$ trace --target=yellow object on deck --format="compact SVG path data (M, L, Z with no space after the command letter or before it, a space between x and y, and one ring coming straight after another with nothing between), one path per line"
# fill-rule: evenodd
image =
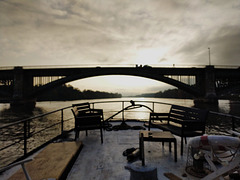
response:
M77 142L73 141L75 142L66 142L54 143L50 144L38 154L34 157L34 160L25 164L25 166L32 180L36 180L52 178L57 180L59 179L63 179L67 176L66 171L68 170L69 166L69 165L73 163L77 157L79 153L82 148L82 142ZM24 180L26 179L24 173L22 169L20 169L8 179L11 180Z

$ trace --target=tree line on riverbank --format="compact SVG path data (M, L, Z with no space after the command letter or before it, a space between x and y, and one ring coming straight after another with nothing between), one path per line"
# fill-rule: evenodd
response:
M111 98L121 98L122 96L121 94L117 93L113 93L97 91L88 90L84 90L82 91L70 85L64 85L57 87L37 97L37 101L56 101L71 100L90 99ZM179 89L169 89L164 91L160 91L156 93L148 93L137 95L135 96L138 97L146 97L165 98L177 98L188 99L192 99L193 97L192 95L183 91Z
M121 98L122 96L121 94L117 93L102 92L100 91L85 90L81 91L77 88L75 88L70 85L62 85L37 97L38 102L39 101L55 101L60 100L58 101L67 100L71 100L90 99L111 98ZM192 99L195 97L194 96L186 92L176 88L174 89L169 89L164 91L160 91L156 93L147 93L134 96L137 97L143 97L162 98L166 98L187 99ZM226 95L221 97L221 99L229 99L240 100L239 95L237 96L239 97L235 98L229 95Z
M160 91L156 93L149 93L138 95L136 96L139 97L144 97L161 98L168 98L185 99L194 99L194 96L182 90L176 88L174 89L169 89L164 91ZM237 91L235 92L230 91L218 97L220 99L226 99L231 100L240 101L240 94L238 93L240 89L240 87L237 93Z
M156 93L149 93L138 95L136 96L139 97L146 97L161 98L174 98L179 99L177 98L182 99L193 99L193 95L190 94L186 92L179 89L175 89L177 88L173 89L169 89L164 91L160 91Z
M37 97L37 101L60 101L71 100L90 99L109 98L121 98L122 96L121 94L117 93L113 93L98 91L86 90L80 91L79 89L75 88L70 85L63 85L58 87L57 87Z

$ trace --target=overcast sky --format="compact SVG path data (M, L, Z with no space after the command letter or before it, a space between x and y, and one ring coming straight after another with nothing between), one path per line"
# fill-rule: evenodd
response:
M179 66L188 65L192 66L197 65L205 65L209 64L208 47L210 47L211 53L211 64L216 65L240 65L240 0L120 0L0 0L0 66L29 66L48 65L115 66L133 66L136 64L146 64L154 66L172 65ZM99 81L100 78L94 78L91 80L73 82L77 85L82 84L80 89L96 87L96 79ZM144 79L146 87L145 91L155 91L161 83ZM117 79L109 78L109 86ZM138 80L132 79L132 83ZM120 91L119 88L112 91ZM107 84L103 87L108 88Z

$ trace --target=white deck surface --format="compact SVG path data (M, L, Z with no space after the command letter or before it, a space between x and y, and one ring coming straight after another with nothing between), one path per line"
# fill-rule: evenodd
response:
M84 179L89 180L130 180L130 171L125 169L125 166L133 163L129 163L128 162L126 156L123 156L123 152L127 149L132 147L137 148L139 147L139 130L131 130L109 131L103 131L104 141L102 145L100 139L100 134L99 130L90 131L87 137L84 132L80 132L79 140L83 142L84 146L77 159L74 165L69 174L67 179L72 180ZM165 173L172 173L184 180L189 179L198 179L191 176L187 174L187 178L181 175L186 174L185 169L187 157L187 145L185 145L184 150L184 154L182 157L180 154L180 137L174 136L177 138L178 148L178 161L174 163L174 154L173 143L172 146L172 151L170 154L168 143L166 143L163 147L161 142L144 142L145 152L145 164L148 166L152 166L157 167L158 179L160 180L169 179L163 175ZM141 123L127 122L127 124L132 125L144 125ZM151 130L161 131L161 130L152 128ZM136 163L141 163L141 161L140 160L133 162Z

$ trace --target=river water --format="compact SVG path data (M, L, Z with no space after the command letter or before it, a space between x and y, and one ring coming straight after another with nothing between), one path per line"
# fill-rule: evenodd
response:
M141 103L151 108L156 112L168 112L170 107L169 105L165 105L164 103L173 104L189 107L194 107L193 100L189 99L179 99L157 98L140 98L130 97L128 98L101 99L87 100L63 101L55 101L37 102L36 107L32 112L14 111L10 109L10 105L6 103L0 105L0 126L4 124L9 123L40 114L56 110L65 107L70 106L76 103L91 102L114 101L126 101L130 102L130 100L137 101L147 101L163 103L164 104L154 104L154 108L152 103ZM198 106L199 108L208 109L208 110L240 116L240 102L235 101L223 100L219 100L219 105L204 105ZM122 109L122 103L101 103L95 105L95 108L100 108L104 110L105 119L109 117L118 111ZM134 111L126 112L124 114L124 119L130 119L147 120L149 116L149 110L147 109L141 108ZM69 112L65 112L65 116L72 117L72 114L69 108ZM124 106L130 105L130 103L125 103ZM122 118L120 114L116 117ZM137 111L139 113L134 113Z
M174 104L189 107L194 107L193 100L187 99L176 99L154 98L132 98L127 98L103 99L67 101L57 101L37 102L36 107L32 112L14 111L11 109L9 104L0 104L0 126L23 119L45 113L69 106L73 104L87 102L99 102L94 104L94 108L104 109L104 119L108 118L114 114L130 104L130 100L134 101L138 104L142 104L152 109L156 112L168 112L171 106L166 104ZM8 164L13 160L23 155L23 141L18 143L17 141L23 137L23 124L6 130L0 128L0 150L3 146L7 146L16 141L16 147L11 147L13 148L0 151L0 166ZM58 123L62 112L58 112L45 118L40 118L39 120L31 122L31 127L30 131L32 134L28 140L28 152L46 141L51 137L55 137L59 132L59 127L47 130L45 134L41 134L41 133L34 135L34 133L42 129L40 128L45 128L46 124L50 126L58 121ZM210 115L207 121L206 132L209 134L226 134L227 131L231 129L231 119ZM219 104L217 106L203 105L200 107L212 111L240 116L240 102L236 102L227 100L219 100ZM141 107L141 108L135 109L118 114L115 118L116 120L124 118L126 120L135 120L146 121L149 117L149 109ZM73 118L70 108L65 110L64 111L64 119ZM74 121L70 120L64 127L65 131L74 127ZM98 103L105 101L118 101L120 102L104 103ZM127 101L123 104L121 101ZM159 102L153 104L152 102Z

